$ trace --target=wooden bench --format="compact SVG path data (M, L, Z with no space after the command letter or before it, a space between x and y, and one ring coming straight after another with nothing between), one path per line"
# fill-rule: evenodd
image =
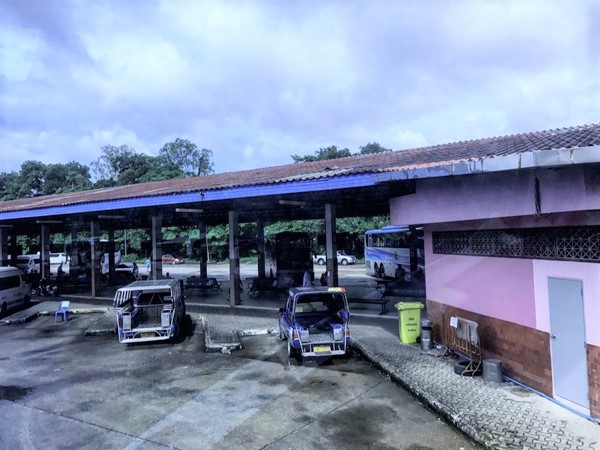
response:
M348 298L348 302L351 303L372 304L377 305L381 305L381 311L378 315L384 315L388 312L387 308L387 304L391 298L388 297L382 297L378 299L351 298Z
M264 278L259 277L257 278L253 278L248 285L248 289L249 289L248 293L252 294L263 291L278 291L277 283L277 279L268 277Z
M426 296L424 283L415 280L410 282L396 280L387 282L383 282L382 298L387 297L415 298L424 299Z
M289 277L282 277L278 278L270 277L257 278L253 278L248 285L249 290L249 294L251 294L263 291L264 292L287 292L290 288L294 286L294 280Z
M392 280L385 280L380 279L376 280L376 288L378 289L385 288L386 285L394 281Z
M204 278L193 276L187 278L184 287L190 289L213 290L221 290L221 283L215 278Z

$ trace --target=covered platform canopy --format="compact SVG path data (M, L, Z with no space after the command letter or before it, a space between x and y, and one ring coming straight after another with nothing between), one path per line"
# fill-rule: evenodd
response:
M153 249L153 275L161 276L161 228L165 226L199 226L202 231L206 225L230 224L231 304L239 303L235 267L240 264L236 238L239 233L239 223L252 222L263 224L279 221L326 218L329 283L336 279L335 217L371 216L389 213L389 200L415 192L415 179L488 173L509 170L524 170L561 163L572 147L592 147L600 144L600 125L587 125L579 127L454 143L414 149L295 164L171 180L6 201L0 203L0 255L2 266L8 262L7 246L8 234L41 234L42 259L49 261L46 255L50 232L91 231L92 236L98 236L101 229L151 228ZM580 150L579 157L584 158L586 154Z

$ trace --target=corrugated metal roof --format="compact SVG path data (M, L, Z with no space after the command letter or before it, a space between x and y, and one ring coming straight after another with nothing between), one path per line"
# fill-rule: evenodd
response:
M258 190L265 196L262 186L270 191L273 185L284 185L290 188L290 192L302 192L299 182L311 191L310 181L314 182L313 189L323 189L325 181L340 178L339 183L331 183L331 188L356 184L361 185L398 179L470 173L521 168L529 166L531 160L537 161L551 150L559 151L556 155L564 155L559 150L581 148L587 148L588 152L580 152L582 156L569 155L571 164L600 161L600 123L575 127L452 143L421 148L347 157L339 159L301 163L189 178L167 180L140 184L0 202L0 218L8 219L12 212L50 208L61 211L87 209L73 206L94 204L101 202L113 205L128 199L138 199L139 203L127 202L127 207L149 202L161 204L157 197L178 197L172 200L181 202L201 192L212 199L231 198L234 192L245 195ZM361 174L372 174L373 178L355 177ZM283 187L275 190L279 193L287 192ZM525 153L535 155L525 157Z

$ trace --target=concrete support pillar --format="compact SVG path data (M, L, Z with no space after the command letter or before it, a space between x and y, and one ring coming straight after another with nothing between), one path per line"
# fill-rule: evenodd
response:
M96 221L92 221L90 227L91 236L90 239L90 254L91 276L91 290L92 298L100 296L102 283L101 280L101 276L99 252L99 247L98 249L100 230L99 223Z
M107 254L105 254L105 257L108 257L108 277L109 285L113 285L115 276L115 267L116 263L115 258L115 250L116 248L114 238L115 235L114 228L111 224L108 230L108 239Z
M206 235L207 235L205 222L200 221L198 227L199 227L200 245L200 278L207 278L208 276L207 268L208 256L208 248Z
M157 214L152 216L152 245L151 268L150 279L157 279L162 278L162 214Z
M334 286L338 286L338 273L337 252L337 248L335 236L336 230L336 208L334 204L326 204L325 209L326 244L327 262L326 260L327 285L331 287Z
M0 266L3 267L8 266L8 242L9 234L11 230L11 226L0 226ZM11 260L14 262L16 259Z
M21 254L21 249L17 242L17 234L14 228L14 226L10 231L10 241L11 245L9 250L11 263L12 265L16 265L16 259L19 254Z
M40 232L40 269L42 278L50 279L50 228L48 224L42 224Z
M258 277L263 279L266 275L265 265L266 267L265 251L264 228L264 223L262 219L258 219L256 223L257 225L257 237L258 267Z
M71 227L71 247L69 255L69 280L74 281L78 274L77 267L79 259L79 253L77 245L78 243L78 231L77 226L73 224Z
M241 304L241 291L240 268L239 245L239 236L240 232L239 225L239 213L236 211L229 211L229 249L230 271L230 306L234 307Z

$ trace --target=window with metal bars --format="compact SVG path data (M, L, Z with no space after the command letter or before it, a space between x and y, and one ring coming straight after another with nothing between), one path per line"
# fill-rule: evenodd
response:
M433 253L442 254L454 254L478 256L505 257L592 262L600 262L600 227L562 227L560 228L504 229L492 230L446 231L433 233Z

